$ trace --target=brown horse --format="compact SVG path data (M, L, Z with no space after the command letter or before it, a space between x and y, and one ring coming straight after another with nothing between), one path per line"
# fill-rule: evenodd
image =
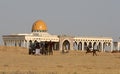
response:
M92 50L90 50L89 47L88 46L86 50L86 54L89 53L93 53L93 57L94 55L98 56L97 55L96 51L100 51L97 49L92 48L94 49Z

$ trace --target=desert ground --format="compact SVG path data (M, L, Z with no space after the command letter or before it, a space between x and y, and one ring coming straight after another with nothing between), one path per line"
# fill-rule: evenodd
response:
M81 51L79 51L71 50L69 53L63 54L59 51L54 51L53 55L46 55L48 56L42 55L37 56L33 55L28 55L28 49L24 48L16 47L10 47L0 46L0 74L120 74L120 53L115 53L101 52L97 52L98 56L92 56L92 54L90 53L86 54L85 52Z

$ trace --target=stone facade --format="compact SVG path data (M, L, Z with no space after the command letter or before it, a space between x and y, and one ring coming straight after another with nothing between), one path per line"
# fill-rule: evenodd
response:
M65 36L59 36L59 48L60 46L59 50L65 49L68 50L73 50L73 39L74 41L73 37L69 36L67 36L63 35ZM64 48L66 47L67 44L68 46L68 48ZM66 43L65 44L65 42L66 42Z

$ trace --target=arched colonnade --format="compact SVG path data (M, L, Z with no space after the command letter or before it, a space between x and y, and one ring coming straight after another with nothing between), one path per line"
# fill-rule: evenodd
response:
M113 50L113 46L112 39L107 39L109 38L105 39L106 38L102 39L93 39L85 38L87 39L83 38L85 39L81 38L74 38L73 47L75 50L82 50L83 51L88 47L92 49L97 49L103 51L112 51Z

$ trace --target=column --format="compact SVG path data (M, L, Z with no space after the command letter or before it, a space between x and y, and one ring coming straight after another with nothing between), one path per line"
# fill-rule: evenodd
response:
M70 42L70 50L74 50L73 47L73 42Z
M11 46L13 46L13 40L11 40Z
M8 40L8 46L10 46L10 40Z
M101 47L102 53L104 51L103 44L103 42L101 42Z
M84 51L84 42L82 42L82 51Z
M22 40L21 43L21 47L24 47L24 40Z
M11 40L11 46L13 46L13 40Z
M29 41L27 39L27 48L29 48Z
M59 48L61 52L62 50L62 42L59 42Z
M97 46L97 50L99 50L98 46L99 44L100 43L96 42Z
M10 41L10 46L13 46L11 45L12 43L10 39Z
M8 39L6 42L6 43L8 47Z
M118 41L117 49L119 52L119 48L120 46Z
M113 50L113 42L111 42L111 53Z

